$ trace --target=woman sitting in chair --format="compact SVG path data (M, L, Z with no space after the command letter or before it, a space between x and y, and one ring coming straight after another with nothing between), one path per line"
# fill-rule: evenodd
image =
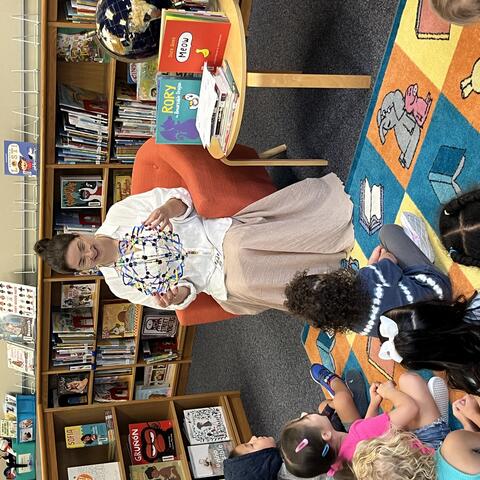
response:
M353 245L352 204L338 177L332 173L322 178L305 180L273 193L251 204L232 217L208 219L196 215L190 195L184 188L168 189L155 188L147 192L131 196L112 205L103 224L94 235L59 234L52 238L39 240L34 249L55 271L63 273L99 268L112 292L117 296L133 303L163 309L185 309L201 291L209 294L227 311L238 314L254 314L270 308L284 309L284 288L298 270L308 269L310 273L322 273L340 268L340 262Z

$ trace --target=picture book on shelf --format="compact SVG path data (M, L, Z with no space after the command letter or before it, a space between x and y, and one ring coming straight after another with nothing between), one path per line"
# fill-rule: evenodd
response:
M156 101L157 85L156 79L158 59L155 59L137 64L137 90L136 92L138 100L147 101Z
M168 397L172 395L172 388L168 385L159 385L145 386L141 384L137 384L135 388L135 400L147 400L153 398L157 398Z
M84 333L93 333L94 322L91 308L86 307L84 308L74 308L70 309L54 310L51 312L52 316L52 333L71 333L75 332Z
M199 444L226 441L230 440L222 407L218 406L184 410L184 423L187 436L191 445L195 445Z
M27 142L5 140L4 143L4 172L6 175L25 176L36 176L37 174L38 145L33 143Z
M159 364L145 366L144 371L144 377L143 386L153 386L170 385L174 372L175 366L164 363Z
M88 388L89 378L89 374L80 373L78 374L59 374L57 381L57 389L59 395L70 394L83 394L87 392Z
M142 323L141 337L144 339L160 337L173 337L176 335L179 323L176 314L173 312L164 312L154 313L154 310L145 308Z
M127 197L131 194L131 182L132 178L131 174L124 173L123 171L113 171L113 203L120 201Z
M132 465L129 467L130 475L130 480L148 480L153 479L176 480L182 480L186 478L182 466L181 461L177 461L167 461L152 463L141 465Z
M122 480L119 464L118 462L111 462L109 463L95 464L82 466L67 467L68 480Z
M64 427L65 433L66 448L70 449L75 448L91 447L108 444L108 438L107 427L105 423L95 423L93 424L85 424L81 425Z
M199 134L195 125L196 121L201 79L180 76L162 75L157 75L157 82L156 134L156 144L200 144L201 142Z
M212 68L222 64L225 49L231 24L227 18L221 14L205 14L201 12L184 12L173 10L163 9L162 14L161 35L161 43L159 54L158 72L200 73L205 62Z
M158 461L166 461L175 459L176 453L173 430L173 424L169 419L149 422L139 423L129 425L129 430L128 443L132 464L136 465L152 463Z
M60 177L61 187L61 209L78 208L98 208L102 207L103 199L103 181L100 176L89 176L88 175L81 177Z
M99 46L95 40L95 31L94 30L72 33L57 32L57 59L69 62L95 62L102 63L104 60L104 56Z
M229 455L233 448L232 442L228 441L229 442L221 442L198 445L188 446L188 451L190 463L194 478L202 478L223 475L223 461L229 457Z
M94 402L104 403L118 401L127 401L129 398L129 386L128 382L122 382L100 383L94 382Z
M61 294L61 308L93 307L93 296L95 292L95 283L90 283L72 284L63 284Z
M103 94L83 89L79 87L71 85L60 84L58 87L58 102L60 106L69 111L74 111L87 112L93 115L102 115L106 116L108 113L108 103L106 98Z
M138 331L141 307L127 302L123 302L121 303L107 303L103 305L102 330L102 338L111 338L134 337Z

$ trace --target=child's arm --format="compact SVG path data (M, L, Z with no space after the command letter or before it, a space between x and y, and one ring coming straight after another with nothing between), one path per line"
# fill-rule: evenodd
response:
M418 407L415 401L411 397L395 388L394 382L389 381L381 384L377 388L378 394L385 399L390 400L393 404L394 410L389 413L390 422L394 426L400 429L405 429L408 425L418 414Z
M370 395L370 402L366 413L364 418L371 418L377 416L379 412L379 407L382 401L382 397L378 394L377 390L380 383L374 381L370 387L369 391Z
M457 430L448 434L440 449L442 455L449 464L467 474L475 475L480 473L480 454L475 451L480 449L480 433L471 432L463 430Z

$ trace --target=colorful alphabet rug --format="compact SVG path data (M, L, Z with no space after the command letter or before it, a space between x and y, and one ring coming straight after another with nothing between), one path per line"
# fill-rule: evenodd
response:
M435 255L435 263L450 275L456 294L467 294L480 287L480 269L454 264L440 244L437 234L440 206L454 196L480 182L480 24L462 28L441 20L431 9L429 0L401 0L384 59L375 86L346 188L354 201L354 221L356 244L347 263L356 268L366 265L367 260L378 241L378 230L386 223L401 223L402 212L413 212L425 221ZM313 328L305 327L302 339L311 362L322 363L338 373L351 368L362 369L368 382L397 379L402 369L391 361L383 361L378 357L379 340L351 334L333 336ZM432 373L423 372L426 377Z

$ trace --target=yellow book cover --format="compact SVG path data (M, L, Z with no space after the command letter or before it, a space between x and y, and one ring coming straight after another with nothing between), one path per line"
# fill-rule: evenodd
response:
M131 194L131 182L132 178L131 175L126 174L122 172L113 172L113 182L114 186L113 191L113 203L120 201L127 197Z
M141 314L141 306L127 302L123 302L121 303L109 303L103 305L102 330L102 338L116 338L133 337L137 335Z
M108 444L108 437L107 428L105 423L97 423L93 424L88 424L73 426L69 426L65 427L65 440L67 449L89 447Z

